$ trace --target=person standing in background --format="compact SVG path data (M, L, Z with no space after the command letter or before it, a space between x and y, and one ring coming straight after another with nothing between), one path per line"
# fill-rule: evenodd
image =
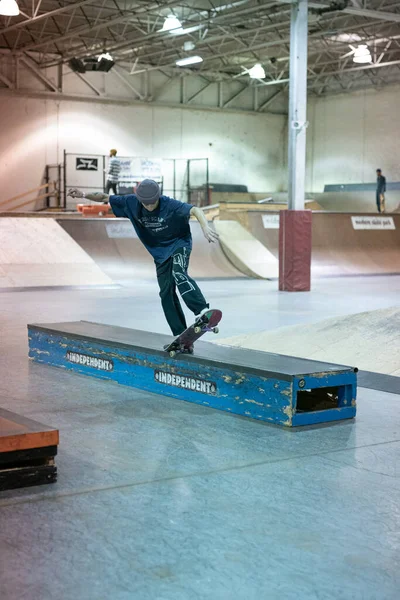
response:
M377 177L376 200L377 208L379 213L385 213L385 201L386 183L386 179L383 175L381 169L376 169Z
M106 187L105 192L109 195L111 188L116 196L118 193L118 188L119 176L121 169L121 165L120 161L116 157L117 153L117 149L111 149L106 178Z

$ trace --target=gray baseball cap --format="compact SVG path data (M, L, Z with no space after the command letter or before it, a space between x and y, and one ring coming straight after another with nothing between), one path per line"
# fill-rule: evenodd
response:
M141 182L140 182L136 189L135 195L142 204L147 205L155 204L159 199L161 193L159 185L153 180L149 179L145 179Z

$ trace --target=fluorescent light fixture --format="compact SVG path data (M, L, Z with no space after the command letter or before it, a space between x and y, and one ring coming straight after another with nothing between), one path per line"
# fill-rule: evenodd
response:
M195 55L197 56L192 56L182 59L176 61L176 65L179 66L186 66L194 64L203 62L203 58L199 56Z
M367 45L365 44L361 44L356 48L354 49L353 62L361 64L367 63L371 63L372 61L371 55Z
M248 72L250 78L255 79L263 79L267 76L264 69L260 63L256 63Z
M180 27L182 28L175 29L170 31L170 35L178 36L182 35L186 35L200 30L205 28L205 24L199 24L190 27L184 28Z
M9 16L15 16L19 15L19 8L17 2L14 0L0 0L0 15Z
M162 29L159 31L170 31L183 28L182 27L182 25L178 18L175 15L171 14L166 17Z

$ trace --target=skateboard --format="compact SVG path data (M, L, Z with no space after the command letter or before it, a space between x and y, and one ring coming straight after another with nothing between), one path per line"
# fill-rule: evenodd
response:
M219 330L217 326L222 317L222 312L217 309L210 309L200 317L190 326L172 341L171 343L164 346L164 350L170 354L168 355L172 358L179 353L186 353L193 354L193 344L208 331L217 334Z

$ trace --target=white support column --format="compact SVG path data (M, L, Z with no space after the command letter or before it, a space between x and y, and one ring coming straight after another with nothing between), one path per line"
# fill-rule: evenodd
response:
M290 44L290 72L289 95L289 117L288 126L289 130L288 153L288 168L289 172L288 191L288 208L294 210L304 210L305 192L306 137L307 123L306 119L307 97L307 49L308 27L308 0L296 0L292 6L291 15Z
M282 210L280 214L279 249L279 290L292 292L309 291L311 286L311 260L312 212L304 209L305 203L306 130L307 126L306 115L307 91L307 52L308 0L294 0L291 13L290 56L289 105L289 121L288 166L289 170L288 187L288 210Z

